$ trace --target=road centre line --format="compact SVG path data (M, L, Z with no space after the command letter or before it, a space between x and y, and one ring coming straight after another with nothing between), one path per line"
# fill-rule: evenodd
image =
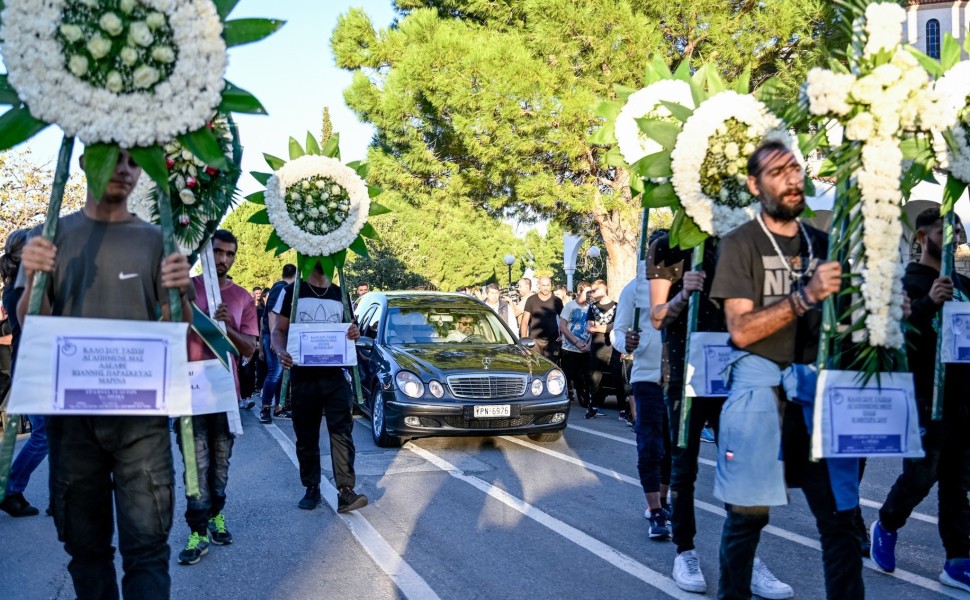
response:
M457 467L427 450L409 442L403 448L411 451L455 478L476 488L498 501L556 533L619 569L674 598L681 600L696 600L697 595L683 591L667 576L651 569L624 553L559 520L501 489L477 477L467 475Z
M611 470L512 436L500 436L501 439L539 452L549 456L613 478L640 488L640 480ZM865 567L878 573L899 579L906 582L956 599L967 600L970 595L954 588L943 585L935 580L902 570L898 569L891 573L882 572L870 559L865 559L863 563ZM821 551L821 544L816 540L769 524L763 531L792 542ZM715 505L695 499L695 506L707 512L724 517L726 513L724 509Z
M337 489L325 478L321 478L321 489L323 498L337 516L349 529L356 540L378 566L393 582L405 597L410 600L440 600L440 598L420 575L399 555L395 551L372 525L358 512L343 514L337 513ZM263 426L277 442L294 466L299 467L295 445L274 423Z
M567 427L567 431L571 429L612 440L629 445L636 446L636 442L630 439L594 430L586 427L569 424ZM923 513L913 512L910 516L910 518L938 526L938 518ZM882 507L882 503L864 498L860 498L860 505L879 510ZM716 466L716 461L698 457L699 464L714 467Z

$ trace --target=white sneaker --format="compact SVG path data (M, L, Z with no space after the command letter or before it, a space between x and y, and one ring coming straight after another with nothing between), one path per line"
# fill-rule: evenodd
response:
M672 577L678 587L683 590L689 592L702 593L706 592L706 582L699 565L699 558L695 550L689 550L681 553L676 556L673 568Z
M771 572L759 557L755 557L752 574L751 585L751 590L753 594L769 600L783 600L794 596L794 592L791 586L779 581Z

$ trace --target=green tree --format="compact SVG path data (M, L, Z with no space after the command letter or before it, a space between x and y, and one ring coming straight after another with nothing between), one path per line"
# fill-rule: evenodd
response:
M9 234L17 229L30 228L45 222L50 197L54 170L48 165L38 165L32 161L29 150L0 152L0 253ZM86 184L83 174L78 170L73 173L68 182L62 202L62 214L67 214L78 210L84 205L86 198Z
M248 290L256 286L267 287L280 279L283 266L287 263L296 264L296 256L292 250L278 256L264 250L272 228L265 225L259 225L248 222L249 218L263 207L253 203L244 201L223 220L221 227L232 232L237 238L239 243L235 262L230 274L234 282Z
M634 276L640 207L630 196L628 171L605 165L605 149L590 145L587 138L599 122L590 110L597 99L614 97L614 85L642 86L645 66L652 55L661 55L674 67L685 59L695 66L713 60L729 76L751 64L759 81L781 71L789 82L800 81L807 66L805 56L818 57L836 10L826 0L717 0L689 3L652 0L396 0L400 16L390 28L377 31L363 11L355 8L341 17L330 39L337 65L355 73L344 99L361 119L374 125L376 132L370 155L375 181L421 207L439 197L482 208L490 214L528 220L551 218L574 232L588 222L598 229L609 257L609 279L624 283Z

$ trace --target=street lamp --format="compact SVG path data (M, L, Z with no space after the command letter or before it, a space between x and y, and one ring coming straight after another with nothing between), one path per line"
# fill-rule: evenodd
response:
M592 264L593 268L595 268L597 275L599 275L599 267L598 260L601 256L601 250L596 246L592 246L586 251L587 262Z
M508 268L508 277L509 287L511 290L512 282L512 266L517 258L512 254L506 254L504 258L504 262Z

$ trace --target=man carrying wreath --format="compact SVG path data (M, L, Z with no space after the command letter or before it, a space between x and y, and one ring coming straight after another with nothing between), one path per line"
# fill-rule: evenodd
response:
M320 504L321 459L319 443L321 420L326 416L335 486L338 490L338 512L345 513L362 508L368 504L367 496L355 493L355 446L352 436L353 424L352 406L354 402L349 375L344 368L337 366L295 366L293 358L287 351L287 345L295 285L291 284L285 288L273 310L276 315L271 348L278 356L283 369L291 369L292 397L292 416L301 481L306 488L305 496L298 502L299 509L313 510ZM299 282L300 287L297 304L297 323L344 323L344 307L339 286L333 284L317 264L309 278ZM356 323L350 323L346 337L352 341L361 337Z
M118 598L113 555L113 506L117 508L118 537L124 572L122 591L124 598L168 599L170 590L168 537L173 517L174 473L168 419L164 416L52 416L46 420L49 448L51 500L57 533L71 559L68 566L78 598ZM26 314L35 272L51 273L40 314L66 317L157 321L159 309L164 319L169 319L166 287L182 291L182 313L186 321L192 320L191 300L194 296L188 260L178 252L164 258L161 229L142 221L128 211L127 200L142 171L123 148L103 198L95 198L89 187L84 208L61 219L53 243L40 235L39 227L25 246L17 286L25 289L17 311L21 322Z
M715 495L726 504L727 514L721 538L719 599L750 599L752 570L762 566L754 559L761 531L769 522L769 507L788 504L787 487L802 487L821 536L826 591L828 599L860 599L864 597L859 544L852 522L858 501L833 492L827 461L810 462L809 436L802 407L782 384L800 376L810 377L810 370L802 366L814 362L817 353L821 315L817 304L840 289L842 270L838 262L821 262L827 254L828 236L798 220L805 207L803 170L790 149L781 142L765 142L748 159L748 190L760 199L761 209L756 218L721 238L718 261L710 296L723 302L731 343L730 394L721 412ZM785 585L774 598L791 597L792 589Z

